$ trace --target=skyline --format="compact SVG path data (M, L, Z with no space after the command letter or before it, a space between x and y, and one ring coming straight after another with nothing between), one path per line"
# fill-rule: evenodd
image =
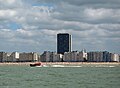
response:
M86 0L62 0L58 1L52 0L51 1L47 0L16 0L0 0L0 51L5 51L10 52L14 51L25 52L36 51L34 52L52 51L56 51L57 44L56 42L58 33L68 33L72 35L72 50L81 50L85 48L88 51L108 51L114 53L120 53L120 22L119 17L120 19L120 1L116 0L103 1L99 0L90 0L92 1Z

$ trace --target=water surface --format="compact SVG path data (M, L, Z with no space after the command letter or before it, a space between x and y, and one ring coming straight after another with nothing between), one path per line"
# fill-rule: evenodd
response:
M24 66L26 65L21 66L13 65L15 66L3 65L5 66L0 66L0 88L120 88L120 66L118 65L89 65L71 66L65 66L41 67L34 67Z

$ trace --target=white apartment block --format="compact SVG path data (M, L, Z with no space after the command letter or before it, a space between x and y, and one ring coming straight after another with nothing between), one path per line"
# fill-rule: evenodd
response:
M113 61L119 62L119 54L113 54Z
M63 60L66 62L74 62L83 61L87 60L87 54L83 49L81 52L75 51L69 52L65 52L63 56Z

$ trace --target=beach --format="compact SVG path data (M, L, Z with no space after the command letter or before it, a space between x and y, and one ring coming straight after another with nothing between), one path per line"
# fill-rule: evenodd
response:
M120 62L41 62L43 66L44 65L87 65L91 64L96 65L120 65ZM4 63L0 63L0 65L28 65L33 64L38 62L8 62L10 63L6 62L8 63L5 62Z

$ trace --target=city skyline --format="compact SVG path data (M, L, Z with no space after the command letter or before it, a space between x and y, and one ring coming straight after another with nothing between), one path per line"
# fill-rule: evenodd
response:
M34 52L53 51L57 51L56 47L57 43L56 35L59 33L68 33L72 35L72 50L81 50L85 48L88 51L107 51L120 54L120 24L119 26L120 20L119 21L120 13L120 1L118 0L100 1L102 0L90 0L92 1L86 0L59 0L61 1L50 0L52 1L46 0L0 0L0 51L11 52L17 51L20 52Z

